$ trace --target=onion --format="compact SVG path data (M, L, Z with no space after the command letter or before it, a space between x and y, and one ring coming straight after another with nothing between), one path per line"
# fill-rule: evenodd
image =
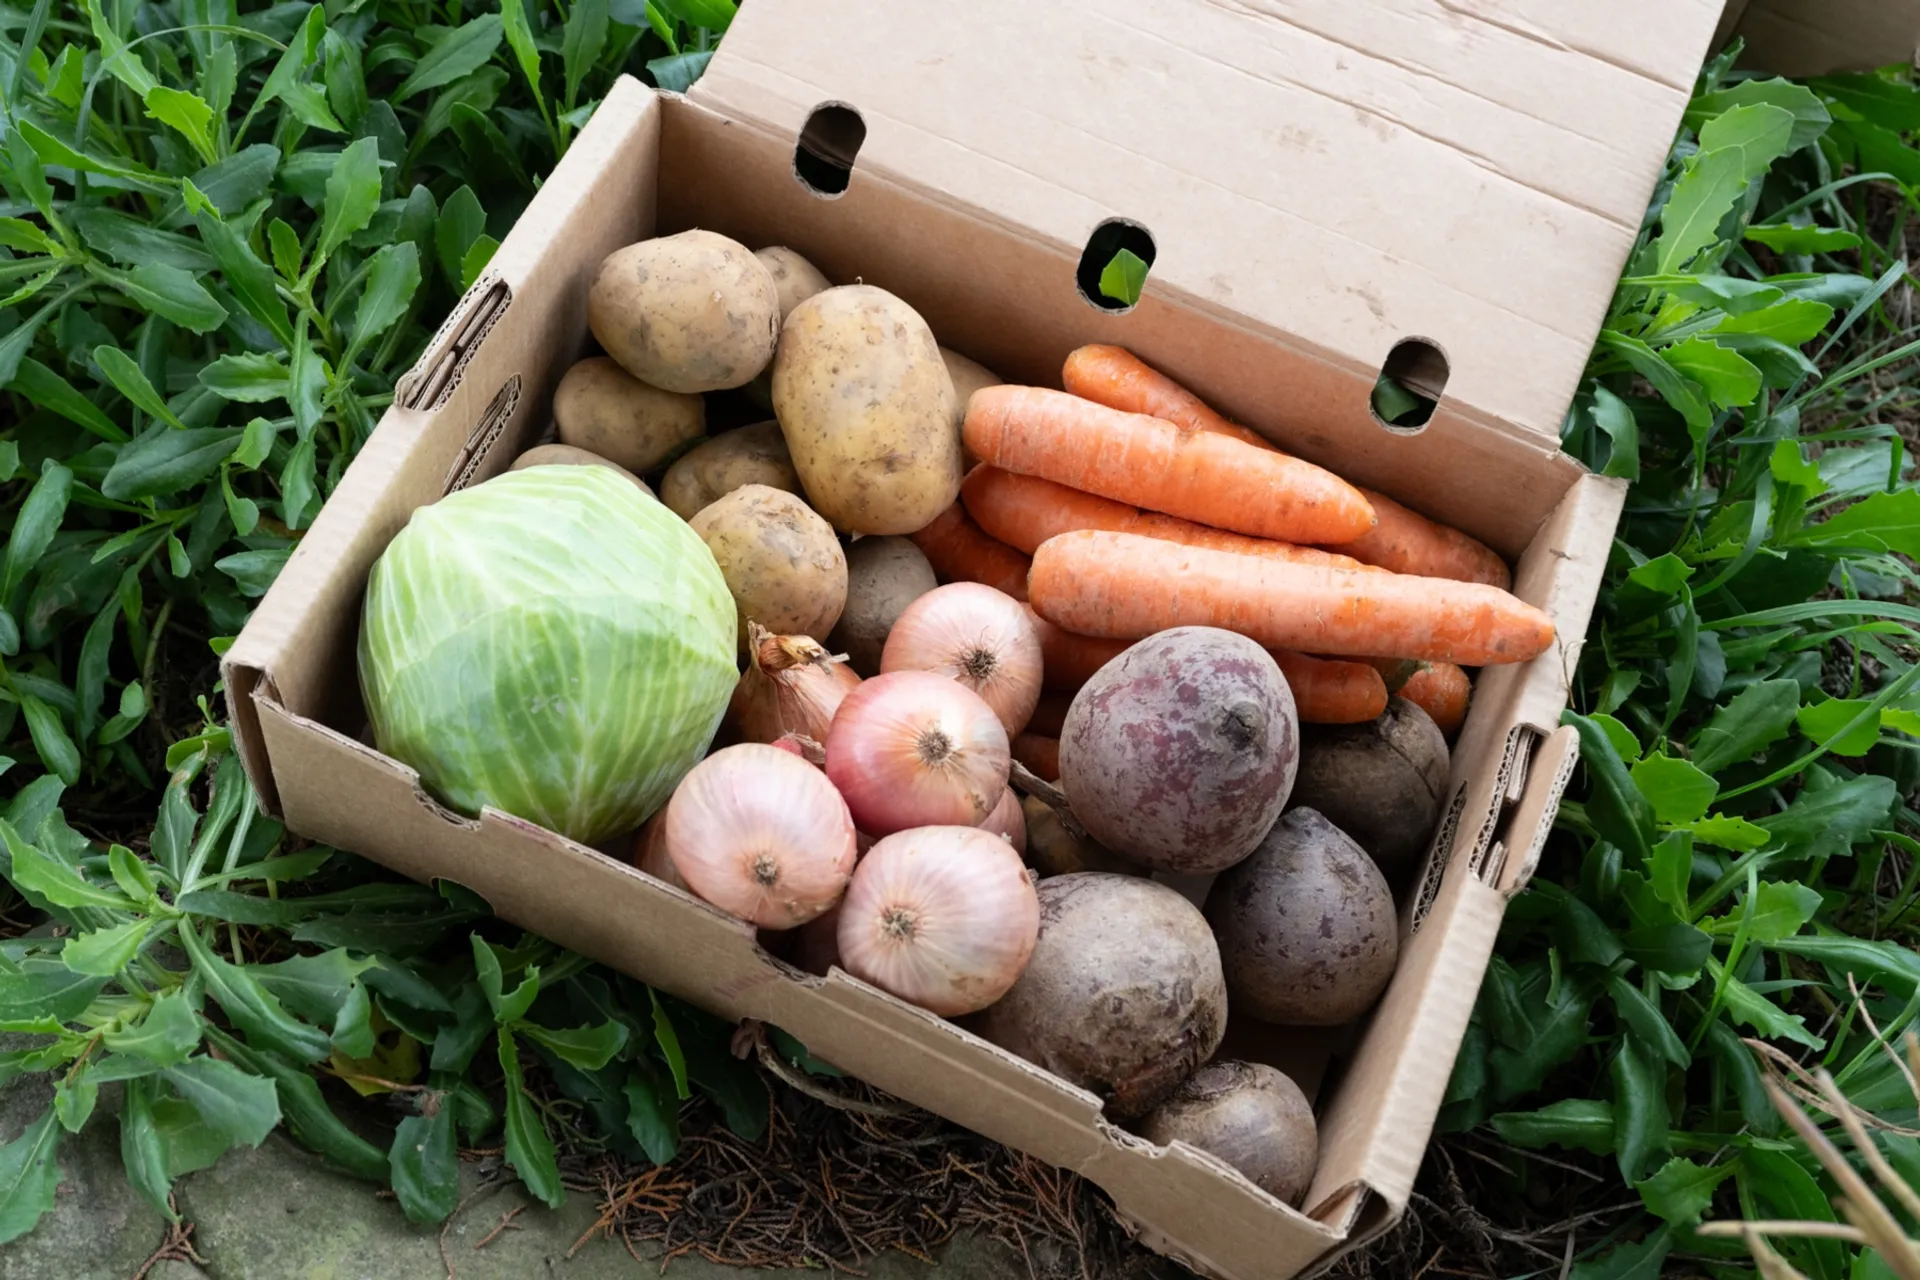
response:
M1008 784L1010 761L1007 733L989 706L980 697L952 679L921 671L900 671L866 680L843 700L826 741L826 775L845 798L859 828L879 838L914 827L941 825L975 826L992 814Z
M896 622L881 653L881 673L917 669L951 677L981 695L999 718L1010 738L1020 732L1032 716L1041 692L1043 660L1039 633L1025 607L1006 594L978 583L960 582L934 589L909 605Z
M1027 843L1026 823L1019 796L1009 787L991 814L979 825L981 829L1001 836L1006 839L1017 854L1024 857Z
M1034 950L1040 923L1038 897L1021 859L1001 836L976 828L935 826L897 833L880 840L858 867L839 913L839 962L849 972L905 1000L947 1017L977 1011L997 1001L1019 978Z
M715 753L688 772L666 809L665 841L672 864L691 891L719 908L764 927L780 929L799 925L827 911L840 899L855 861L855 833L847 804L819 769L784 750L761 744L739 744Z
M631 861L640 871L676 888L688 891L688 886L678 873L668 855L665 837L665 808L647 821L635 835L631 847Z
M749 621L748 667L738 681L727 716L746 742L773 743L789 732L824 741L838 703L862 681L842 657L831 656L819 643L804 635L776 635Z

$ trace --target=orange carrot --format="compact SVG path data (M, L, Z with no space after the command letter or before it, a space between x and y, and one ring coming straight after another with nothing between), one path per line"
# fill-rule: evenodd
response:
M1360 723L1373 720L1385 711L1389 694L1380 672L1366 662L1319 659L1284 650L1271 651L1288 682L1301 722L1327 724Z
M1070 694L1050 691L1043 693L1033 715L1029 720L1023 731L1028 734L1056 737L1060 736L1064 723L1065 716L1070 707L1072 699Z
M1358 489L1373 507L1378 521L1372 531L1354 540L1329 545L1329 550L1399 573L1485 583L1506 590L1512 585L1509 568L1497 553L1464 533L1431 520L1370 489ZM1278 449L1256 433L1227 420L1186 389L1117 346L1087 346L1068 355L1063 374L1064 386L1073 394L1122 411L1151 414L1191 430L1220 434L1279 453Z
M1079 635L1062 630L1038 615L1029 605L1029 613L1040 635L1043 658L1043 689L1072 696L1103 666L1126 649L1131 642Z
M1129 532L1192 546L1351 569L1368 568L1356 559L1294 544L1223 531L1082 492L1037 476L1021 475L983 464L967 474L961 497L973 519L991 536L1030 555L1048 538L1079 529Z
M1511 572L1502 558L1488 547L1460 531L1431 520L1378 493L1362 489L1378 518L1377 526L1356 540L1330 545L1330 550L1397 573L1481 583L1505 590L1511 587Z
M1253 431L1229 421L1176 381L1155 370L1121 347L1095 344L1081 347L1068 355L1063 370L1063 387L1071 394L1115 409L1157 417L1189 430L1227 435L1249 444L1276 451L1270 443Z
M1015 737L1010 744L1012 757L1046 782L1056 782L1060 779L1059 758L1060 743L1058 738L1023 732Z
M1393 693L1414 703L1426 711L1450 741L1463 725L1469 706L1471 691L1471 679L1459 666L1445 662L1418 663ZM1395 669L1405 666L1403 660L1386 658L1366 659L1390 682L1398 673Z
M943 582L966 581L986 584L1020 601L1026 601L1029 557L985 534L971 518L958 500L930 524L910 537Z
M1268 647L1310 652L1409 657L1476 665L1530 661L1553 645L1554 625L1543 611L1485 584L1404 575L1351 572L1189 547L1129 534L1081 531L1051 539L1035 556L1029 578L1032 608L1057 626L1085 635L1138 639L1178 625L1206 625L1237 631Z
M980 389L970 400L964 428L966 442L977 456L1001 469L1046 478L1075 489L1239 533L1302 543L1342 542L1360 537L1374 525L1370 506L1354 487L1312 464L1215 433L1187 431L1161 419L1119 411L1062 393L1032 387L998 386Z

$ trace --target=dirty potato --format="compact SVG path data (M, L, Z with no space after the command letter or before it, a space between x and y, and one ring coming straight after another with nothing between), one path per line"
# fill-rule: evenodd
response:
M636 379L611 358L593 357L576 362L563 377L554 395L554 418L560 442L601 456L638 475L656 469L705 434L704 401L698 396L665 391Z
M779 296L772 276L758 258L738 242L709 231L695 230L644 241L619 250L605 258L587 298L589 326L605 350L627 371L652 386L679 393L696 393L739 387L749 382L771 362L780 329Z
M1005 381L992 371L965 356L942 347L940 353L954 388L954 415L957 431L963 423L968 402L973 392L988 386L1000 385ZM970 471L979 460L963 447L963 467Z
M739 635L745 640L749 620L778 634L803 635L818 639L828 636L843 610L847 589L847 564L841 546L828 524L795 495L768 486L751 484L738 488L697 513L689 523L712 551L739 610Z
M827 278L808 260L792 249L784 246L771 246L757 251L755 255L768 270L775 282L782 324L798 303L831 287Z
M510 466L509 470L523 470L531 467L547 465L589 465L605 467L615 472L651 496L653 491L645 482L624 467L588 450L565 444L548 444L534 447L519 455Z
M869 537L856 540L846 552L849 572L848 596L843 614L827 645L833 652L846 654L853 669L865 679L879 674L882 650L893 625L910 604L937 587L937 579L925 555L911 541L900 537Z
M696 446L672 464L661 481L660 499L682 519L691 520L701 510L746 484L757 484L797 494L800 484L778 424L770 421L727 432Z
M774 365L773 397L776 414L806 493L816 509L841 530L870 534L909 534L924 528L955 501L962 476L960 436L954 425L952 383L925 320L899 298L874 286L855 285L831 288L800 303L786 320Z

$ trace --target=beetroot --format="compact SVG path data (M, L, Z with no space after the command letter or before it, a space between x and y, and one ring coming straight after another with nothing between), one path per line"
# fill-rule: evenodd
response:
M1228 1060L1205 1064L1139 1124L1140 1134L1161 1146L1179 1140L1219 1157L1279 1200L1296 1205L1311 1183L1318 1156L1317 1128L1311 1106L1298 1086L1287 1075L1265 1064Z
M1186 627L1162 632L1130 647L1098 671L1075 697L1066 718L1060 746L1061 782L1075 815L1099 844L1152 870L1196 874L1228 868L1252 851L1285 808L1298 767L1300 730L1292 693L1274 658L1250 639L1216 628Z

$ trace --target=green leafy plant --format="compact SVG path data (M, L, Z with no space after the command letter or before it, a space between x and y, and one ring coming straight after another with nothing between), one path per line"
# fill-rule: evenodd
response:
M1920 502L1897 430L1874 420L1917 403L1905 378L1883 394L1870 379L1920 352L1884 309L1889 293L1912 282L1900 260L1869 277L1865 209L1846 200L1887 173L1834 174L1868 157L1880 118L1914 127L1920 92L1877 75L1811 86L1733 77L1728 56L1708 67L1566 426L1566 447L1604 473L1634 480L1574 689L1586 788L1563 806L1559 834L1536 883L1513 903L1446 1100L1444 1127L1486 1126L1509 1145L1607 1155L1644 1202L1652 1228L1574 1271L1588 1277L1653 1274L1671 1252L1722 1262L1742 1256L1735 1244L1694 1230L1708 1213L1834 1221L1815 1158L1783 1132L1750 1039L1817 1061L1856 1089L1885 1085L1884 1043L1920 1013L1920 960L1909 946L1920 870L1909 791L1920 722L1912 557L1920 554ZM1844 1241L1827 1236L1783 1243L1787 1258L1810 1275L1841 1277L1856 1264Z

